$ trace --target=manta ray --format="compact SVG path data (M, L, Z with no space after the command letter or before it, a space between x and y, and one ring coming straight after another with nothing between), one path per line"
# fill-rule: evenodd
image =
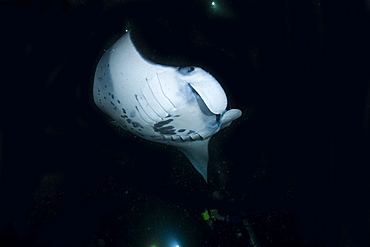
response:
M193 66L183 67L166 66L149 61L142 56L135 46L128 31L105 52L99 61L95 72L93 90L94 101L98 108L112 118L118 126L134 134L147 140L174 146L183 152L195 168L207 182L207 169L209 158L208 145L212 136L222 129L230 125L232 121L240 117L242 113L237 109L226 110L227 104L227 97L222 87L212 75L201 68Z

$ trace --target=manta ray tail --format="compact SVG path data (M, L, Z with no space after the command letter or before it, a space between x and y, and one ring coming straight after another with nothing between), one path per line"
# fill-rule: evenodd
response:
M208 138L208 139L191 142L191 145L186 144L178 147L187 157L198 172L202 175L206 182L207 182L207 170L209 158L208 147L209 142L210 138Z

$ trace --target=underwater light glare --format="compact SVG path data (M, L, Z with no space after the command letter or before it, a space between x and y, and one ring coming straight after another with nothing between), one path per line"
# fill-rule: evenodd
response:
M180 246L177 242L173 242L171 246L172 247L180 247Z
M167 235L166 240L166 244L163 246L168 247L179 247L181 246L181 242L178 237L171 234L172 235Z

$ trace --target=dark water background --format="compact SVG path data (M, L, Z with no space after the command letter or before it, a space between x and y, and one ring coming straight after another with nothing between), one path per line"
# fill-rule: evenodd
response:
M316 0L286 1L215 1L216 7L209 1L9 1L0 3L1 51L0 112L0 246L165 246L172 247L176 242L181 246L232 246L236 238L225 231L218 235L211 232L200 216L204 208L218 208L222 214L241 214L248 217L262 246L369 246L369 168L370 161L369 6L368 1L322 1ZM92 103L91 87L94 69L101 53L128 28L134 31L136 41L142 54L155 62L176 66L196 65L204 67L217 77L228 95L229 107L242 109L243 116L211 140L210 182L208 186L183 155L174 148L148 142L114 129Z

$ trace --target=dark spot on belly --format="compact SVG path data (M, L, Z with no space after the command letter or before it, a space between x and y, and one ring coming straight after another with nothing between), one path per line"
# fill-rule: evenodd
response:
M161 121L159 122L154 125L154 128L159 128L173 121L173 119L167 119L169 120Z
M175 135L176 133L176 128L175 130L174 126L164 126L173 121L173 119L172 119L167 119L169 120L161 121L155 124L153 128L155 132L157 132L164 135Z
M136 127L143 128L144 128L140 123L136 122L132 122L133 127L138 128ZM139 130L140 130L140 129L139 128Z
M161 134L166 135L175 135L176 133L175 128L172 126L165 126L167 127L158 128L160 129L155 129L155 131Z
M178 132L182 132L186 131L186 129L179 129Z

